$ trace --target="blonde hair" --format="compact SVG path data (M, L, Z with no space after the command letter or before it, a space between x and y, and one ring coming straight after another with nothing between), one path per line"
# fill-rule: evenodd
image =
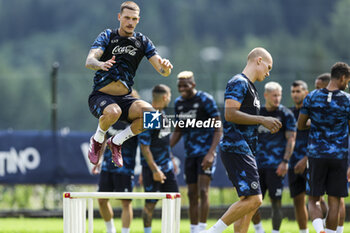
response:
M279 83L272 81L267 83L266 83L264 87L266 93L267 92L275 91L277 90L282 92L282 87Z
M192 71L184 71L180 72L177 76L178 79L187 79L194 78L194 75Z

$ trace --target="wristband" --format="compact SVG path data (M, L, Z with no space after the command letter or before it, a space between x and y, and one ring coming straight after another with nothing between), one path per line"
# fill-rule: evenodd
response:
M281 161L287 164L289 163L289 160L285 159L284 159Z

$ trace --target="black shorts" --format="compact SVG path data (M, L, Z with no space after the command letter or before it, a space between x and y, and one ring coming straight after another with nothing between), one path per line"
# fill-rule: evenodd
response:
M101 171L99 179L99 186L98 191L101 192L132 192L134 184L134 176L120 174L113 172Z
M306 192L306 185L307 181L306 177L307 171L306 169L303 174L295 174L294 169L294 168L288 170L288 180L290 192L290 196L293 198L300 194L304 192Z
M170 171L163 174L167 177L166 178L163 184L160 183L153 180L153 174L149 167L144 167L143 165L142 169L142 173L144 190L146 192L179 192L179 190L177 182L176 177L173 170ZM158 201L157 199L146 199L146 202L152 202L154 203Z
M206 175L212 178L216 168L216 157L212 166L212 167L205 170L203 170L201 164L204 158L204 156L199 156L201 157L186 157L185 160L185 168L184 172L186 183L187 184L194 184L198 182L198 175Z
M268 190L270 198L274 200L279 200L282 198L283 184L284 177L278 176L276 173L276 169L274 168L260 168L262 169L258 169L258 171L260 178L261 192L262 190L263 198L265 195L267 190Z
M108 105L117 103L120 108L121 108L122 113L119 119L120 120L128 122L129 109L133 102L134 102L138 99L130 95L115 96L106 94L102 92L97 91L93 91L90 95L88 100L90 111L98 120L101 115L102 115L104 110Z
M330 196L340 197L344 197L348 196L347 179L347 159L336 159L314 158L310 158L309 156L308 160L309 164L309 168L307 176L307 194L311 196L321 196L325 194L325 193Z
M233 185L236 189L239 197L244 196L249 196L261 194L260 182L259 181L259 176L256 162L255 157L248 155L240 155L232 153L221 151L221 158L224 166L225 166L227 174Z

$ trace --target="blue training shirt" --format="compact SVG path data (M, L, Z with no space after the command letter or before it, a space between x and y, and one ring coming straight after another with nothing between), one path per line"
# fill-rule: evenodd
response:
M163 128L161 129L150 129L143 132L139 136L140 144L149 146L155 162L164 174L165 173L171 171L173 168L173 164L171 160L170 153L170 128ZM147 167L148 165L143 155L141 161L142 166ZM164 111L163 116L164 118Z
M257 131L258 125L242 125L228 122L224 119L223 129L224 127L223 137L220 143L221 148L223 151L241 155L247 155L254 156L256 148L257 142ZM260 102L257 91L253 83L242 73L236 75L228 81L226 88L225 95L225 99L232 99L241 103L240 111L244 112L251 115L258 115L260 108Z
M134 175L135 162L137 149L138 145L138 136L134 136L124 142L122 146L123 167L116 167L112 161L112 155L111 150L107 147L105 151L103 160L101 168L101 170L125 175L130 175L130 176ZM115 135L120 131L124 129L128 126L128 124L121 121L117 121L108 131L108 136L111 136Z
M311 126L308 141L308 156L314 158L345 159L348 157L348 136L349 132L348 123L350 119L350 95L342 90L330 91L325 88L319 90L315 90L308 94L304 100L300 113L308 115L311 120Z
M151 40L140 32L134 32L133 37L123 37L119 35L117 29L111 30L112 29L107 29L99 34L95 41L92 43L91 49L99 48L105 51L99 61L106 61L115 56L116 63L107 71L99 70L95 73L93 90L98 90L112 82L120 80L129 90L131 93L131 88L134 83L134 77L139 64L145 55L148 59L157 54L156 49Z
M175 113L177 117L177 121L183 119L182 117L191 116L190 119L196 119L196 121L206 121L213 122L213 118L220 116L218 108L215 101L212 96L205 92L201 91L197 91L197 92L193 97L189 99L185 99L180 96L175 101ZM215 127L201 128L195 128L181 128L181 133L183 137L185 150L187 157L201 157L206 155L210 148L212 144Z
M278 132L273 134L266 128L262 124L258 128L258 144L256 154L256 160L258 168L277 168L283 159L287 142L285 135L286 131L296 131L296 121L293 113L289 109L282 105L279 105L277 109L273 111L267 111L266 107L262 107L260 111L260 115L264 116L268 116L276 118L280 120L282 124L282 126Z
M309 130L297 130L295 145L293 153L289 161L289 169L294 169L295 166L297 162L306 156L307 156L307 145ZM298 119L300 110L295 107L290 108L290 109L293 113L296 120Z

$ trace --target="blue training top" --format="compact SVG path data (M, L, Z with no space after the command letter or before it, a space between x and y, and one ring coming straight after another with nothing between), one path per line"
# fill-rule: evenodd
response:
M161 170L161 171L165 173L171 171L173 168L173 164L171 160L170 153L170 128L164 128L160 129L150 129L143 132L139 135L140 144L149 146L155 162ZM141 161L142 166L148 166L148 165L143 155ZM164 112L163 115L164 118Z
M325 88L319 90L315 90L308 94L304 100L300 113L303 114L308 115L311 120L311 126L308 141L308 156L314 158L346 159L348 155L348 136L349 132L348 123L350 119L350 95L342 90L330 91Z
M258 128L258 144L256 154L256 160L258 168L277 168L280 163L282 162L284 155L287 141L285 135L286 131L296 131L296 121L293 114L289 109L282 105L279 105L277 109L273 111L267 111L266 107L262 107L260 111L260 115L264 116L268 116L276 118L280 120L282 124L282 126L278 132L273 134L266 128L262 124Z
M214 118L220 115L218 108L215 101L212 96L205 92L201 91L197 91L197 92L193 97L189 99L185 99L181 96L175 99L175 112L177 120L186 120L190 121L195 119L196 122L200 121L204 122L205 121L209 122L208 127L204 127L200 128L196 125L192 128L181 128L181 133L183 137L185 150L187 157L201 157L206 155L210 148L212 144L215 127L210 123L214 122Z
M227 122L224 118L224 123L223 125L224 131L223 137L220 143L221 149L226 152L230 152L235 154L246 155L254 156L256 148L257 142L257 131L258 125L243 125ZM257 91L253 83L242 73L236 75L228 81L226 88L225 95L225 99L232 99L241 103L240 111L252 115L258 115L260 108L260 102Z
M131 93L131 88L134 83L134 77L139 64L145 55L148 59L157 54L155 47L150 39L144 35L135 31L132 37L123 37L119 35L117 29L112 30L107 28L104 32L100 33L90 48L93 49L99 48L105 51L99 61L106 61L115 56L116 63L107 71L99 70L95 73L93 90L98 90L112 82L120 80L129 90Z
M289 161L289 169L294 169L295 166L297 162L303 158L305 156L307 156L307 145L309 130L297 130L297 132L294 150L292 155ZM295 107L290 108L290 109L293 113L296 120L298 119L300 110Z

